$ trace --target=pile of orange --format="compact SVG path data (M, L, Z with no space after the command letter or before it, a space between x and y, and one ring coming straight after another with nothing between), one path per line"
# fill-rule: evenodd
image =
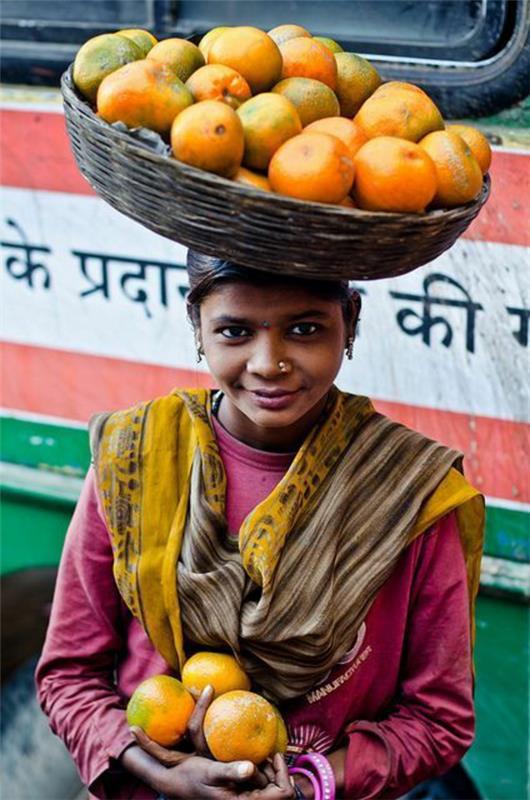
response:
M258 765L276 752L285 752L288 742L287 729L278 709L260 695L252 691L249 678L232 655L200 651L187 660L182 670L181 680L167 675L156 675L142 682L133 693L127 707L127 720L130 726L139 726L151 739L167 747L175 746L184 736L198 697L208 685L214 689L213 701L208 708L204 719L203 730L211 754L219 761L248 760Z
M470 126L446 125L437 106L421 88L409 83L393 81L384 83L375 67L360 55L345 52L335 40L314 36L302 26L287 23L266 32L252 26L218 27L208 32L197 45L175 37L159 42L147 31L132 29L95 37L84 44L75 58L73 77L78 90L96 106L98 114L110 124L119 120L129 126L153 129L170 142L174 159L261 190L342 207L387 212L420 212L433 207L453 207L470 202L478 196L491 160L491 150L484 135Z

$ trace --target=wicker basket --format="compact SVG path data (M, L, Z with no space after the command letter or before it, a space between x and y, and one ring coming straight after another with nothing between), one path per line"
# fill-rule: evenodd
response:
M74 88L70 68L61 78L67 127L76 161L82 173L100 196L118 210L159 234L202 252L272 273L293 274L299 277L366 280L390 277L406 273L434 259L451 246L476 216L489 195L489 177L485 181L481 194L473 203L450 210L436 210L421 214L394 214L364 211L301 201L260 191L184 164L170 157L158 155L98 118Z

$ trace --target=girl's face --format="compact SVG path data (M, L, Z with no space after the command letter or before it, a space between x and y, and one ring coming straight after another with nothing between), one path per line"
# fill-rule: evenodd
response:
M257 287L243 283L228 283L217 288L202 301L200 308L200 340L210 369L224 395L219 412L220 421L234 436L256 447L288 451L298 446L325 406L328 392L340 368L349 331L346 327L341 302L321 299L309 291L287 286ZM280 370L280 361L288 367L286 371Z

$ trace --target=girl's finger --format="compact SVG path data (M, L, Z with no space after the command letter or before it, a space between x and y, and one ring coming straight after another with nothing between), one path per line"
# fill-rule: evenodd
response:
M267 779L269 783L275 783L276 774L272 763L269 759L261 768Z
M204 736L203 728L204 716L213 698L214 691L212 686L206 686L203 690L199 698L196 703L195 707L188 724L188 734L195 749L199 755L209 755L209 749Z
M256 768L252 762L246 761L242 761L225 763L213 761L209 764L205 781L209 786L225 786L234 783L242 783L253 779L256 772Z
M145 751L151 755L164 765L168 767L177 765L187 758L191 754L183 753L165 748L152 740L140 727L135 726L130 729L138 745Z
M253 783L255 788L262 789L266 787L270 783L270 779L263 768L260 767L259 769L256 769L255 774L253 778Z
M292 785L288 770L287 763L281 754L275 753L273 760L273 764L275 772L275 782L278 787L286 791L292 791Z

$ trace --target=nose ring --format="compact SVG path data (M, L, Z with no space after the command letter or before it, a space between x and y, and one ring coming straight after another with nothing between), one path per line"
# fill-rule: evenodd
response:
M278 364L278 366L281 372L286 372L288 371L288 367L287 363L283 361L279 361Z

